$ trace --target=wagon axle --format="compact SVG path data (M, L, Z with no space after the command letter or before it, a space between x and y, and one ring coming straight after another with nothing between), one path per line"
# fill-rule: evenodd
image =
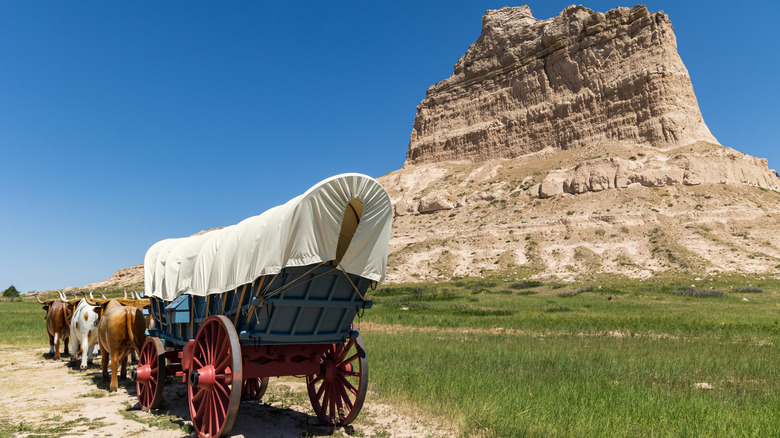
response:
M188 382L191 387L196 388L200 388L206 390L210 390L214 385L216 381L216 373L214 368L211 364L197 370L193 369L189 374Z

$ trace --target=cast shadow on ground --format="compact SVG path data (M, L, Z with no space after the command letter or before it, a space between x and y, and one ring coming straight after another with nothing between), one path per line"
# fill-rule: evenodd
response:
M289 408L282 408L269 405L259 401L253 401L247 400L240 403L235 423L229 436L242 436L246 437L263 436L270 436L284 438L297 438L303 436L328 436L334 434L330 427L322 425L316 416ZM150 411L151 415L169 417L172 424L185 428L190 422L190 415L187 394L187 386L177 378L169 378L163 391L163 400L159 409ZM130 397L134 400L137 396L135 384L130 379L123 381L120 377L119 386L124 387ZM108 382L103 383L100 373L95 373L93 380L97 380L98 387L108 389ZM343 429L348 435L352 435L354 430L350 425ZM135 402L130 410L140 410L140 406ZM182 436L190 436L183 432Z

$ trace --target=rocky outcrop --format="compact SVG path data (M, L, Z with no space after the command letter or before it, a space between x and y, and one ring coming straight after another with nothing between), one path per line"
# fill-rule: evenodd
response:
M424 214L428 213L432 213L436 211L447 210L454 208L454 206L444 195L440 194L435 194L423 198L420 202L418 209L419 212Z
M668 158L664 157L651 158L640 161L635 161L618 158L604 158L585 161L569 169L550 171L542 182L528 189L529 196L547 198L565 193L574 194L600 191L613 188L625 188L635 183L648 187L655 187L677 185L722 184L751 186L780 191L780 180L775 172L768 168L767 160L750 156L728 148L705 154L677 154Z
M143 265L141 264L122 269L116 271L112 277L99 282L89 284L82 287L81 289L95 289L101 287L121 287L133 285L144 282L144 274Z
M547 148L568 149L606 141L669 148L699 141L717 142L702 119L687 70L677 52L675 36L669 18L662 12L651 13L643 6L614 9L602 14L581 6L568 6L558 16L545 20L535 19L527 6L487 11L483 19L482 34L458 61L452 76L430 87L426 99L419 104L408 149L406 164L462 160L477 161L493 158L513 158Z

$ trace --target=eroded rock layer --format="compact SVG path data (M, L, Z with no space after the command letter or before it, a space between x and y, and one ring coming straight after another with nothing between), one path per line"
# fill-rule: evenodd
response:
M584 161L572 168L550 171L541 183L529 189L529 195L536 197L547 198L564 193L579 194L590 191L598 191L615 188L625 188L635 183L648 187L659 187L676 185L725 184L740 186L751 186L780 191L780 180L775 172L768 168L767 160L750 156L728 148L724 148L707 154L679 154L669 157L638 160L629 160L613 157Z
M494 158L513 158L548 148L564 150L601 142L625 142L664 149L700 141L717 142L703 121L688 72L677 52L676 40L670 20L663 12L650 13L644 6L614 9L602 14L581 6L568 6L558 16L545 20L535 19L527 6L487 11L483 19L482 34L458 61L452 76L430 87L418 108L405 163L437 162L459 160L479 161Z

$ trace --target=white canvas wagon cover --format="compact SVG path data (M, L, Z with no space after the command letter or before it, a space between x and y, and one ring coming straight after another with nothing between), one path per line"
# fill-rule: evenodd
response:
M200 235L159 241L150 247L144 259L145 294L171 301L182 293L203 296L235 289L241 285L253 282L259 276L276 274L286 267L304 266L336 259L338 248L341 268L346 272L379 282L384 282L392 218L392 205L384 188L372 178L362 174L350 173L331 177L315 185L303 194L285 203L234 225ZM348 241L352 230L355 235Z

